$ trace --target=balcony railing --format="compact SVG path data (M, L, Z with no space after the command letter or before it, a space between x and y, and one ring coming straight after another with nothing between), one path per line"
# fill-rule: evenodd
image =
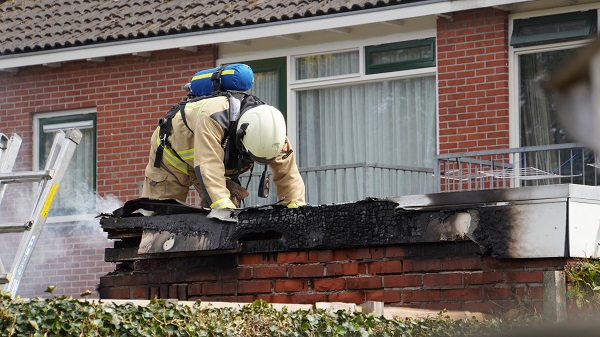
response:
M443 192L473 190L498 189L514 187L561 184L569 183L598 186L600 165L594 152L575 143L564 144L469 152L438 155L435 170L436 191Z
M307 203L317 205L358 201L370 197L380 198L394 196L431 193L435 190L434 175L434 169L428 168L370 163L363 162L350 164L300 168L300 173L305 184ZM272 180L272 176L269 171L269 176L271 180L271 190L268 198L257 198L257 192L263 168L258 165L254 168L248 189L251 195L245 200L246 206L271 204L277 202L276 190ZM239 176L243 187L248 183L249 172Z
M437 164L434 168L413 167L362 162L360 163L299 168L306 187L307 204L316 205L351 202L362 200L369 197L380 198L441 192L499 189L524 186L551 185L568 183L598 186L600 179L600 161L594 152L576 143L445 154L436 156ZM269 198L259 198L257 194L260 178L264 167L256 165L248 186L249 171L239 176L243 187L247 187L250 194L245 200L245 207L250 206L274 204L278 201L272 175L269 170L270 190ZM191 203L197 202L192 198Z

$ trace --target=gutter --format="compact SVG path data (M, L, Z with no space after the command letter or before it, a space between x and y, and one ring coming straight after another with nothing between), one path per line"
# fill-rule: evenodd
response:
M93 60L112 56L156 51L170 49L184 49L203 45L218 44L240 41L251 39L265 38L353 26L433 15L478 8L499 6L532 1L534 0L430 0L432 1L404 4L390 7L369 9L356 12L348 12L336 14L262 24L180 34L96 44L91 45L12 55L0 56L0 71L10 71L14 72L20 67L48 64L79 60Z

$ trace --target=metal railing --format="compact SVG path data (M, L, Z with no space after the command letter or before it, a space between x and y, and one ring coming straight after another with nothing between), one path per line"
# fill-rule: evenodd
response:
M597 186L599 179L599 164L595 152L575 143L515 148L447 154L436 156L438 165L435 166L435 172L436 192L495 189L525 186L550 185L570 183Z
M351 202L361 200L370 197L379 198L415 194L431 193L435 190L434 169L428 168L360 162L351 164L332 165L313 167L305 167L299 169L305 185L307 203L314 205ZM248 188L250 195L245 201L246 206L270 204L277 202L276 190L272 180L272 175L269 170L269 176L271 180L271 190L268 198L257 198L258 186L263 169L259 164L254 170ZM240 175L242 186L246 187L250 173Z

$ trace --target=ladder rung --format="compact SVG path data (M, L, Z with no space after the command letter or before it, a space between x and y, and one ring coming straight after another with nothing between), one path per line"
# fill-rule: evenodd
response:
M0 233L10 233L23 232L27 230L31 229L31 222L27 222L25 223L12 223L0 224Z
M0 173L0 183L29 182L34 182L39 181L42 179L49 179L53 178L54 174L54 170L48 170L44 171L38 171L18 172Z
M9 273L0 273L0 284L4 284L9 283Z

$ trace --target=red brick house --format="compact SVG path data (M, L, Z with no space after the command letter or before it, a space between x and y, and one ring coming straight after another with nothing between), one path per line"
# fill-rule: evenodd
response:
M278 1L231 2L227 1L66 1L43 2L14 0L0 4L0 133L18 133L25 141L15 170L37 169L43 161L48 137L55 130L75 125L83 131L84 139L71 165L71 173L52 209L52 213L21 287L22 297L40 295L48 284L57 284L57 293L76 294L96 287L99 277L115 269L112 264L103 262L104 248L111 245L93 217L138 196L149 147L148 140L159 118L185 95L182 87L196 71L224 63L245 62L256 71L253 92L286 113L289 136L296 150L307 188L307 200L312 205L357 201L366 198L427 194L438 190L436 155L470 151L485 151L565 143L547 106L547 94L537 89L536 82L597 34L598 3L594 1L502 0L453 1L435 0L355 1L302 1L285 4ZM0 209L1 219L21 219L15 205L27 201L27 193L12 187ZM6 264L19 241L13 233L0 244L0 255Z

